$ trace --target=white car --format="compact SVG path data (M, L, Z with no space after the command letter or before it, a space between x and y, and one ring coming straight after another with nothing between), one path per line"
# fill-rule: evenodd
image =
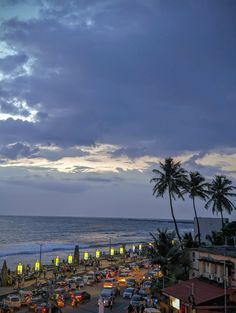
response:
M72 277L72 278L74 281L76 285L76 286L81 288L84 287L85 284L83 278L79 276L75 277Z
M126 298L131 299L134 294L135 289L133 288L126 288L123 293L123 298Z
M12 295L8 295L4 300L3 298L3 304L9 306L11 308L20 308L21 306L21 299L19 295L11 294Z

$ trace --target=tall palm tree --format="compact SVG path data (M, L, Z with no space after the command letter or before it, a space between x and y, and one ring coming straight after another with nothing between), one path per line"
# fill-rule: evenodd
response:
M223 214L225 210L229 215L236 208L234 204L229 198L236 197L236 193L232 192L236 189L236 187L232 185L232 181L222 175L216 175L211 184L209 184L209 188L208 192L210 196L210 198L206 204L205 207L207 210L211 205L212 212L217 214L220 213L222 221L222 231L224 228L224 218Z
M205 178L198 172L190 172L189 175L188 179L188 183L186 187L186 191L188 192L189 196L192 200L195 218L196 218L198 233L198 242L200 246L201 244L201 240L200 227L198 218L197 213L195 201L196 198L201 198L199 199L206 200L208 197L208 190L207 192L208 183L205 182Z
M153 194L157 197L163 197L166 192L168 193L170 206L171 210L171 214L174 222L175 228L176 233L180 242L181 242L181 237L179 233L178 226L175 218L173 206L173 202L176 198L176 196L184 200L183 194L185 190L185 186L187 182L187 175L185 170L181 166L181 162L176 162L171 158L166 158L164 163L160 162L159 164L161 170L155 169L154 168L153 173L157 176L151 179L151 183L155 183L153 190Z

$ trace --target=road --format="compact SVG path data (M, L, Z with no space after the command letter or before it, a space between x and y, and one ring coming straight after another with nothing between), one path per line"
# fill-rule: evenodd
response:
M91 299L92 300L87 303L83 304L79 304L77 308L72 308L72 307L68 305L66 306L62 309L62 313L98 313L98 308L97 301L102 289L102 283L100 283L95 286L92 287L86 286L85 290L89 292L91 295ZM117 296L114 301L112 310L109 309L111 308L105 308L105 312L109 312L120 313L127 312L127 307L129 303L129 299L123 299L123 297L121 296ZM123 290L121 288L121 295Z
M86 303L82 304L78 304L77 308L73 308L70 304L68 304L62 309L62 313L98 313L98 308L97 301L102 290L102 283L99 283L94 286L85 286L84 290L91 294L91 300ZM124 300L122 296L117 296L114 301L112 310L109 309L111 308L105 308L105 312L122 313L123 313L127 312L127 308L129 304L129 300L125 298ZM19 313L29 313L28 309L26 307L22 307L18 312ZM121 295L123 292L123 288L121 288Z

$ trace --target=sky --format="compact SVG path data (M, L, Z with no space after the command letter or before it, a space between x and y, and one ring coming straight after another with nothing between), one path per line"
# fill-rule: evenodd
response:
M150 180L153 176L152 171L166 156L182 162L183 167L190 171L198 171L210 181L215 174L227 175L235 184L236 176L236 18L236 1L186 0L67 0L0 0L0 204L0 214L15 215L40 215L163 218L171 218L167 197L161 199L153 197ZM174 203L176 216L180 219L190 219L194 216L191 203L187 197L184 201L179 200ZM205 211L203 202L198 202L199 216L212 216L210 211Z

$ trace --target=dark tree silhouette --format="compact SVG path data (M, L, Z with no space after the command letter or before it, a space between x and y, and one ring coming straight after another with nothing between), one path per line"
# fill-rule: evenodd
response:
M181 237L179 232L177 223L175 218L173 206L173 202L176 198L176 196L184 200L183 194L185 190L185 187L187 183L187 173L181 166L181 162L176 162L171 158L166 158L164 163L160 162L160 170L154 168L153 173L157 176L151 179L151 183L155 183L153 190L153 194L157 197L163 197L165 193L168 193L169 201L171 210L171 214L175 225L175 230L179 240L181 243Z
M236 187L232 185L232 181L222 175L216 175L214 179L212 181L210 185L209 183L208 193L210 197L205 206L207 210L210 206L214 215L215 212L216 214L220 213L222 221L222 231L224 228L224 211L228 213L229 215L236 208L234 204L230 199L233 197L236 197L236 193L232 192L236 189Z
M198 233L198 239L199 247L201 244L201 238L200 227L197 213L195 199L198 198L205 200L208 198L208 190L207 192L208 183L205 182L205 178L198 172L190 172L189 175L188 179L188 183L186 187L186 191L188 192L189 196L192 200L195 218L196 218Z

